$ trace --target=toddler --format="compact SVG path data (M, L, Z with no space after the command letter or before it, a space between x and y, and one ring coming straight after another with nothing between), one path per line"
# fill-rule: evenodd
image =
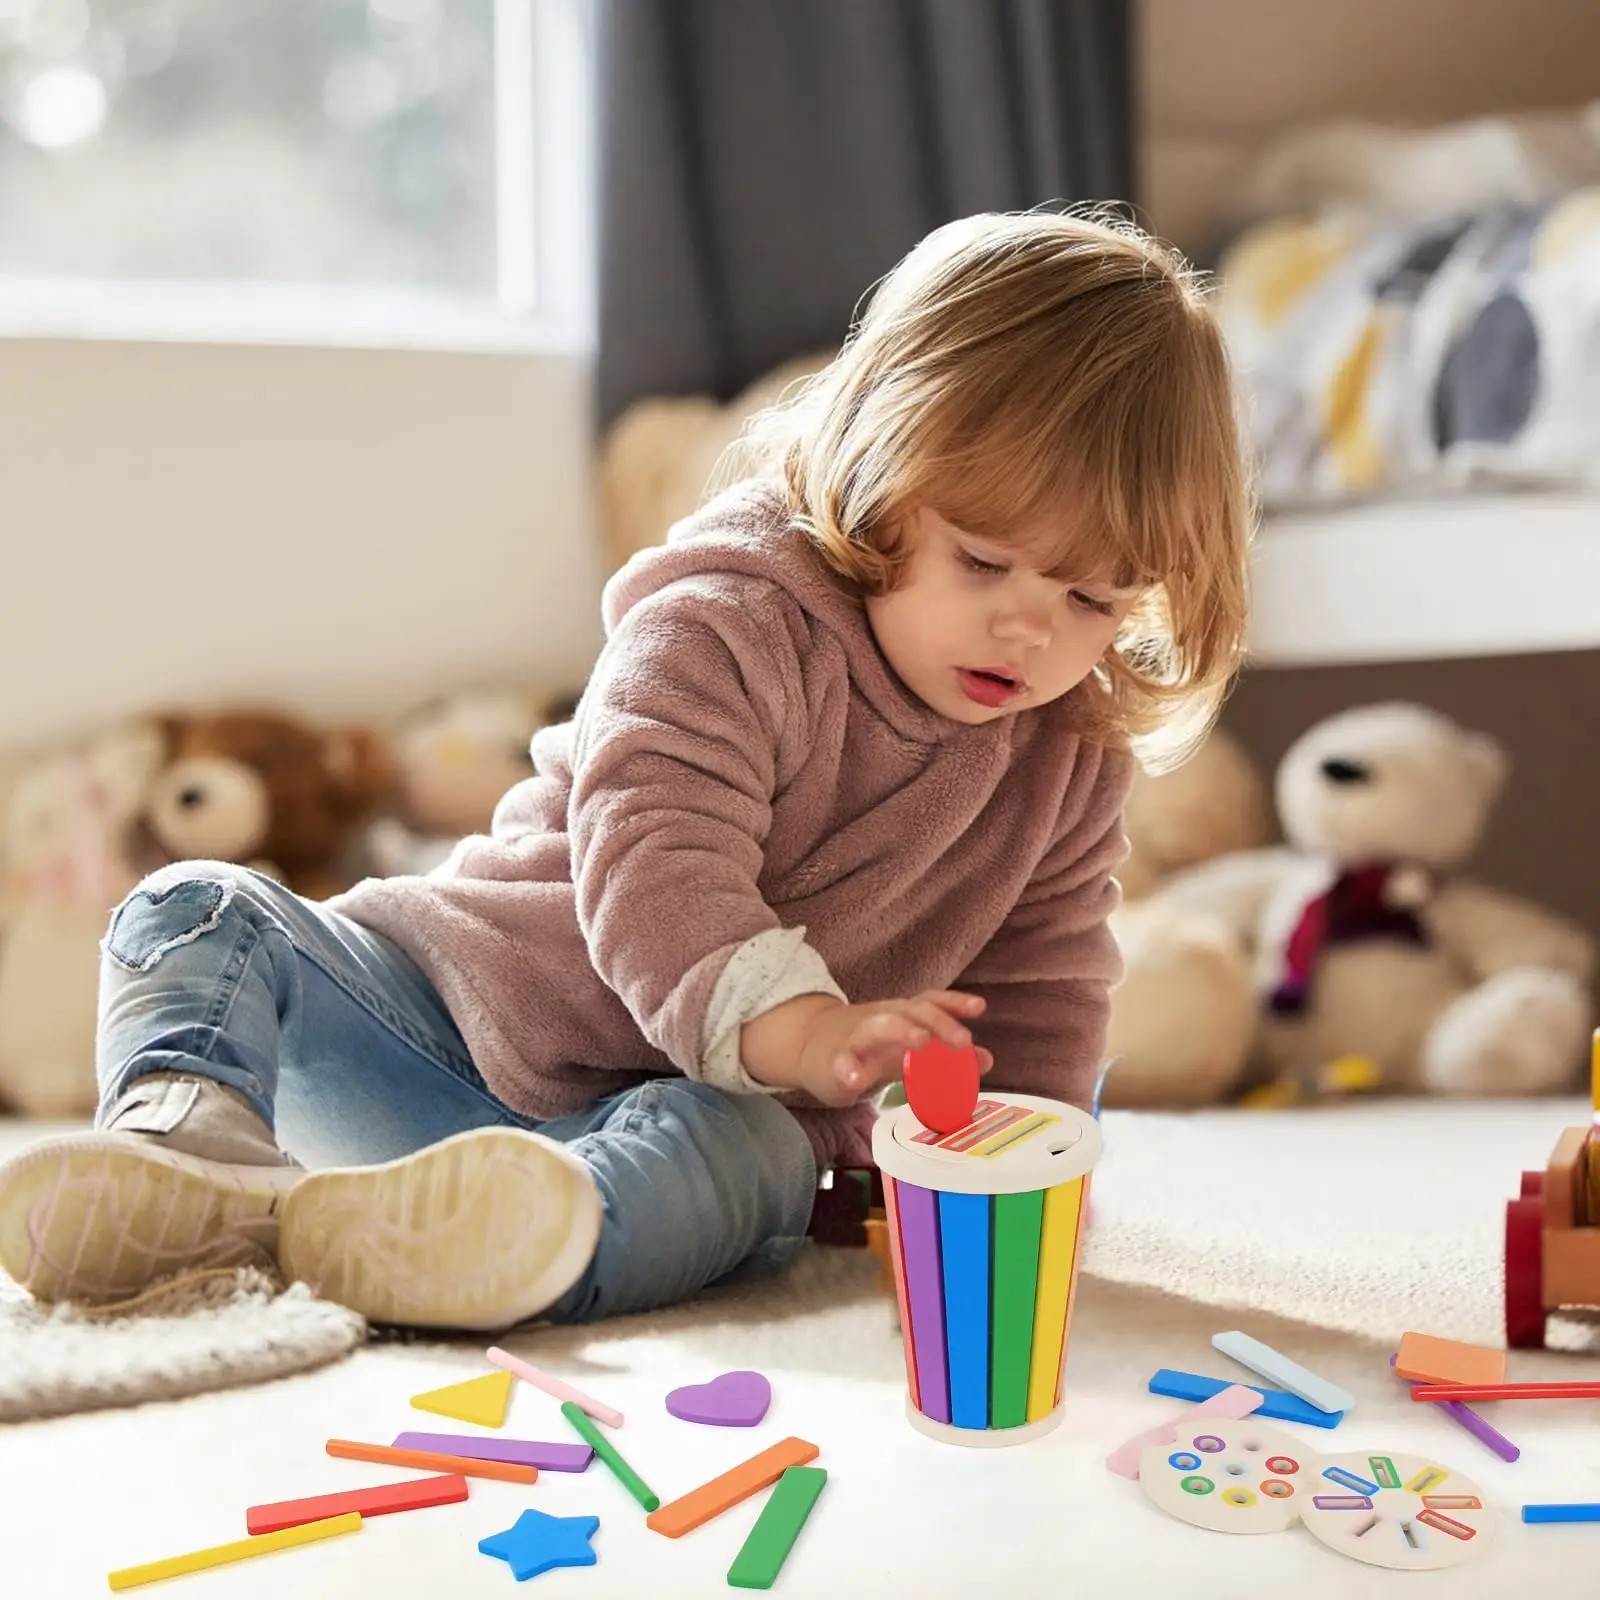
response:
M612 578L604 593L605 646L572 720L535 737L535 773L502 798L488 836L467 837L431 875L372 880L318 904L240 866L188 861L155 872L114 912L103 946L96 1131L40 1142L0 1166L0 1264L41 1299L116 1300L172 1273L259 1260L382 1323L491 1331L537 1315L564 1323L650 1308L792 1261L805 1235L821 1170L869 1161L874 1096L929 1039L976 1046L993 1085L1091 1105L1119 960L1109 928L1135 740L1190 740L1204 729L1239 661L1244 620L1249 513L1224 346L1197 284L1177 257L1129 226L1072 214L973 216L935 231L884 280L836 361L748 432L723 492Z

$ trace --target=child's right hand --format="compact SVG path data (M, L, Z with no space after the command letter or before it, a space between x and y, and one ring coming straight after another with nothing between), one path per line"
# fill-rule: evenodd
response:
M986 1004L981 997L951 990L927 990L913 997L850 1005L836 1001L811 1013L805 1025L799 1055L799 1085L824 1105L849 1105L902 1076L905 1052L923 1047L934 1037L959 1050L973 1042L964 1020L978 1017ZM991 1053L981 1048L976 1051L981 1074L994 1065Z

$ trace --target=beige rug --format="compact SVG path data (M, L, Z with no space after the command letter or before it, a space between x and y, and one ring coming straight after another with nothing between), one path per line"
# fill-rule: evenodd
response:
M366 1340L366 1325L358 1314L313 1297L303 1284L284 1289L261 1271L247 1269L209 1274L154 1289L123 1308L39 1307L10 1280L0 1276L0 1423L169 1399L259 1382L314 1368L342 1357Z

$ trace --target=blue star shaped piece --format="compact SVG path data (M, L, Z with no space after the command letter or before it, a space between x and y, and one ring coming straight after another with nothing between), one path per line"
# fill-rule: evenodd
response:
M600 1524L596 1516L556 1517L531 1508L523 1512L511 1528L478 1541L479 1552L507 1561L517 1581L523 1581L556 1567L594 1565L597 1558L589 1542Z

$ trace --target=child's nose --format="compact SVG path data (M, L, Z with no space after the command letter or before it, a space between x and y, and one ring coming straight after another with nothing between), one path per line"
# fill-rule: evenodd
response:
M1031 645L1046 645L1051 637L1051 624L1048 610L1041 606L1012 606L997 613L992 624L992 632L996 638Z

